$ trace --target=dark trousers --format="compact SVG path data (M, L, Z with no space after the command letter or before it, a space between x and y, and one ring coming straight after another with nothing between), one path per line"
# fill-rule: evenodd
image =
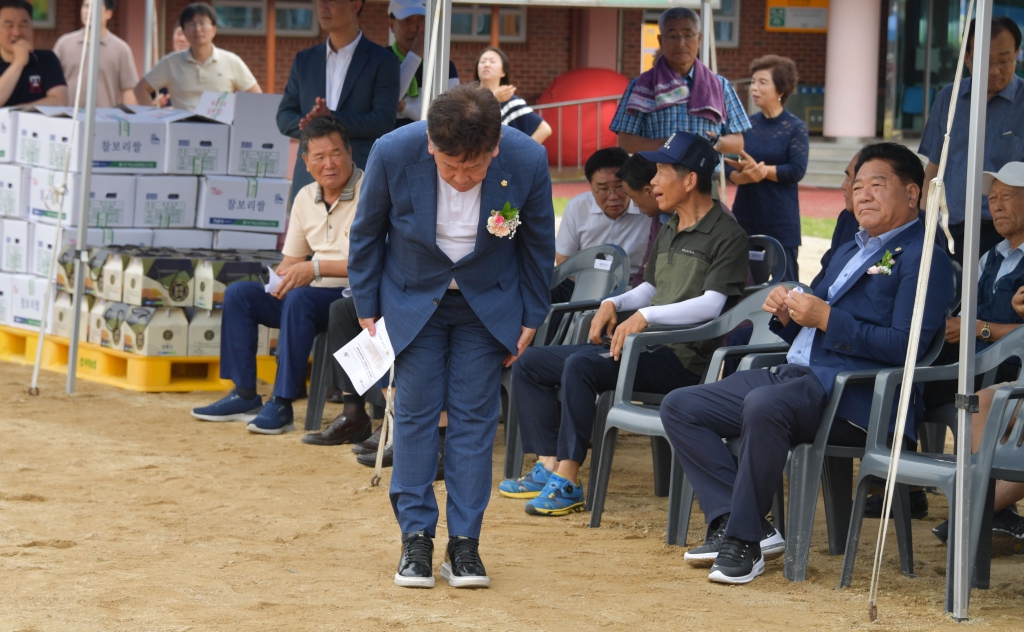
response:
M343 347L361 333L362 329L359 323L353 297L345 297L334 301L330 306L327 332L328 338L328 349L332 354ZM334 386L346 394L356 394L356 390L341 365L332 358L331 362L333 382ZM381 380L377 387L373 387L365 393L365 399L375 406L385 407L385 400L379 389L387 387L389 377L387 373Z
M796 246L784 248L787 264L786 272L782 280L786 282L799 282L798 252L799 247Z
M596 399L601 392L615 389L620 363L610 357L601 357L609 351L599 345L557 345L544 347L529 347L513 366L513 388L524 452L582 463L586 456L592 435L596 412ZM643 353L639 358L634 388L641 392L664 393L699 382L700 377L687 370L668 347L656 347L653 351ZM559 387L561 395L561 405L558 401Z
M726 513L731 514L725 535L756 543L763 537L762 520L768 513L781 480L789 449L792 445L814 441L828 396L819 380L806 366L782 365L776 371L760 370L740 371L718 382L676 390L666 397L661 406L661 419L686 475L692 484L708 523ZM835 420L829 440L831 444L864 446L866 433L846 421ZM739 456L734 458L722 439L740 437Z
M479 538L483 515L491 494L492 454L501 398L500 374L503 361L509 352L487 329L461 294L446 293L430 318L413 340L396 357L397 392L395 403L394 463L390 489L390 499L403 534L423 529L433 538L438 520L438 508L434 491L434 480L437 470L440 412L446 408L448 413L444 460L448 535Z
M980 225L980 244L978 257L994 247L1004 239L996 230L992 221L982 219ZM964 223L948 225L955 247L955 253L950 257L962 265L964 248L965 227ZM940 245L944 243L944 235L941 228L936 233L936 238Z
M280 329L277 356L278 367L274 387L274 396L295 400L303 390L312 345L316 334L327 330L329 305L341 296L342 288L323 288L301 287L290 290L282 301L267 293L260 282L242 282L229 285L225 293L221 342L221 359L220 376L233 381L238 388L256 389L256 355L258 339L258 325Z

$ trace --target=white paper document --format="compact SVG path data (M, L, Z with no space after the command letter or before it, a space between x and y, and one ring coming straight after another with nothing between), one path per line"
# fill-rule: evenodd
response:
M269 276L269 282L265 285L265 289L268 294L273 293L278 287L282 281L282 277L277 274L274 268L268 266Z
M366 328L349 343L336 352L334 356L348 375L358 393L362 395L388 372L394 360L394 355L383 317L375 324L376 335L371 337Z

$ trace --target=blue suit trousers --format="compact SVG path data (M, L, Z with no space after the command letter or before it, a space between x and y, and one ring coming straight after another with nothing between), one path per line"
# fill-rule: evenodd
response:
M331 303L340 298L343 288L323 288L301 287L290 290L282 301L267 293L260 282L242 282L229 285L225 293L222 324L220 377L233 381L238 388L256 389L256 357L259 325L280 329L277 353L278 368L274 386L274 396L295 400L303 390L309 357L316 334L327 331Z
M461 294L448 292L443 297L428 322L396 358L396 379L394 461L390 490L390 499L403 534L423 530L434 537L439 513L433 487L437 466L439 434L437 428L441 411L446 407L448 414L444 463L447 498L446 516L449 536L458 535L479 538L483 516L491 492L493 444L500 410L500 373L507 350L487 329Z

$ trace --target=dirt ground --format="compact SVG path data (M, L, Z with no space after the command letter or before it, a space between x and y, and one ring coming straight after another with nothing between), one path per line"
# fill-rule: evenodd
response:
M63 395L64 376L43 372L40 398L25 395L31 369L0 362L0 631L129 630L295 630L480 629L485 630L868 629L866 599L876 521L866 521L853 589L837 591L841 557L828 557L821 509L806 583L794 584L782 578L782 559L767 563L766 574L748 586L728 587L707 582L706 573L683 564L683 549L664 545L667 500L654 497L648 439L631 435L620 439L603 527L589 530L586 513L560 519L526 516L521 505L494 492L485 520L481 552L492 580L492 589L474 592L451 589L441 579L433 590L398 589L392 580L400 550L399 535L385 489L368 487L371 470L357 464L348 447L326 448L301 445L300 432L277 437L251 435L239 424L211 424L192 421L187 410L212 398L210 393L145 395L82 382L75 397ZM921 630L955 626L942 612L944 547L928 533L947 513L943 499L933 496L930 517L913 525L918 579L900 576L893 541L884 568L879 629ZM1024 556L994 561L992 590L974 592L971 625L977 629L1022 629L1024 614ZM495 490L504 446L500 430L494 455ZM696 513L689 534L692 542L703 538L703 522ZM437 542L447 540L442 518ZM444 485L436 486L443 506ZM341 408L328 405L327 416Z

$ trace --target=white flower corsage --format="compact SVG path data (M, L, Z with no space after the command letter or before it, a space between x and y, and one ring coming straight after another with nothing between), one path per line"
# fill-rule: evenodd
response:
M507 237L511 239L515 234L516 230L521 222L519 218L519 209L512 207L508 201L500 211L496 210L492 210L491 215L487 221L487 229L489 233L500 238Z
M892 254L890 251L886 250L881 260L877 263L867 269L867 274L872 275L878 274L887 275L891 275L891 271L894 263L894 259Z

